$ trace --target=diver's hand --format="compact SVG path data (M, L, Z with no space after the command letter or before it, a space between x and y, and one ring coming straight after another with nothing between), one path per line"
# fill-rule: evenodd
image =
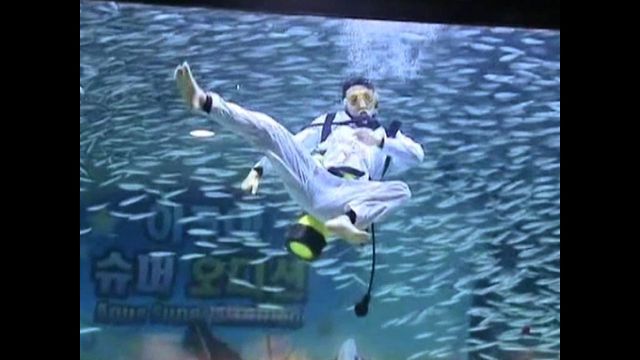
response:
M383 135L378 134L371 130L366 128L359 128L354 131L354 136L361 142L367 145L372 146L380 146L384 138Z
M241 185L241 189L246 192L248 192L254 195L256 194L258 189L261 177L258 171L254 169L252 169L248 175L244 180Z
M201 110L206 100L206 94L198 85L192 75L191 71L186 61L175 69L174 76L180 94L189 110Z

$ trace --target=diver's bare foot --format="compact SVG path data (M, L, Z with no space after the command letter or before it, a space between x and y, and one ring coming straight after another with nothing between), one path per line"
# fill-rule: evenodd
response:
M185 62L176 68L174 75L179 92L185 103L190 110L200 110L206 98L205 92L199 87L192 74L188 64Z
M362 245L369 241L369 233L368 233L357 228L351 222L347 215L341 215L341 216L328 220L325 224L326 228L339 237L352 244L353 245Z

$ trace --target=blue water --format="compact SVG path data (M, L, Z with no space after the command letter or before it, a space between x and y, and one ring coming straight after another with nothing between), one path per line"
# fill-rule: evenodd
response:
M244 359L268 359L267 342L272 342L272 360L294 350L298 359L334 359L342 342L352 337L365 359L559 359L560 340L560 83L559 32L448 26L244 13L195 8L170 8L90 2L80 4L80 288L81 359L195 359L181 343L187 327L180 312L165 316L157 308L208 309L232 306L291 312L295 316L288 320L249 319L209 323L212 334ZM378 262L370 312L364 319L353 315L353 305L366 292L372 247L354 248L341 241L331 242L323 254L321 266L302 263L284 252L284 231L301 212L275 177L266 177L256 197L243 194L238 186L260 155L239 138L183 108L173 81L173 69L187 60L203 86L217 91L230 101L270 114L295 133L320 114L341 109L340 86L351 75L366 75L377 84L381 96L380 117L383 121L402 120L402 130L425 147L425 162L398 177L409 185L414 195L408 205L377 226ZM204 128L216 133L211 138L193 138L190 131ZM124 307L139 309L139 317L118 311ZM230 277L247 283L229 283ZM103 312L107 303L115 310Z

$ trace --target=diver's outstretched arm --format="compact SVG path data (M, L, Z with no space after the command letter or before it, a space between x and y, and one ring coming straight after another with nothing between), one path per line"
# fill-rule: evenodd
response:
M391 176L399 174L411 168L418 166L424 160L424 150L423 146L404 134L399 130L395 136L386 138L381 148L384 153L391 157L391 161L388 173Z
M322 127L317 125L324 123L327 114L325 114L318 117L311 122L312 126L308 126L294 135L295 141L303 146L308 152L312 152L318 145L320 141ZM248 192L254 195L256 194L259 186L259 184L264 175L270 172L272 167L269 159L264 155L258 162L254 164L246 178L242 182L241 187L243 191Z

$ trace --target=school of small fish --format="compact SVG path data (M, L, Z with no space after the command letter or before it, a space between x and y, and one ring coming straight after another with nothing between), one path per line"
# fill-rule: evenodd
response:
M273 174L266 174L256 196L241 194L238 186L261 154L206 119L186 112L171 80L175 65L188 60L201 83L246 106L269 114L295 132L322 113L339 109L340 82L358 70L356 58L366 62L366 73L378 84L381 93L380 116L383 123L396 119L403 121L401 130L425 146L425 162L402 176L414 193L410 203L383 223L376 224L377 262L371 315L381 336L393 338L394 332L402 332L398 355L409 360L449 358L462 353L481 359L504 359L511 351L532 351L537 359L558 359L560 349L560 83L559 32L538 30L449 27L395 26L389 34L348 20L249 14L185 8L167 8L81 2L80 31L80 154L81 242L94 244L120 226L144 226L167 238L180 236L191 244L190 250L176 254L173 249L157 249L151 256L174 256L183 262L244 252L256 253L250 265L257 266L277 257L289 256L282 246L282 230L302 213ZM309 265L311 275L333 283L335 293L357 296L367 287L372 247L352 248L342 243L330 243L322 258ZM287 290L281 287L255 285L245 279L231 278L229 283L274 294ZM81 335L101 330L93 327L81 329ZM356 42L353 36L368 36L369 42ZM280 309L279 305L264 303L262 309ZM353 306L346 306L344 316L352 316ZM167 221L174 221L176 229L168 230ZM461 316L448 316L454 308ZM381 59L377 68L371 59Z

